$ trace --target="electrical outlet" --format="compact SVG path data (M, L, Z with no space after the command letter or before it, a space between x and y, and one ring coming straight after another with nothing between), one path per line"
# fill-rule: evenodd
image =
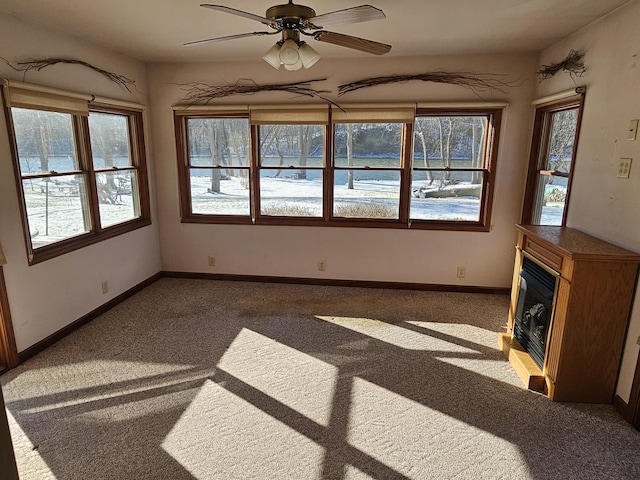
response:
M211 256L209 256L208 259L208 265L212 267L215 267L215 257Z
M457 269L457 277L460 278L464 278L466 275L466 267L462 266L458 266Z
M632 160L631 158L621 158L619 164L618 168L617 177L620 178L628 179L630 175L630 171Z
M103 294L107 294L109 292L109 288L108 281L103 281L101 285Z
M326 261L324 260L318 260L317 265L319 271L326 271Z

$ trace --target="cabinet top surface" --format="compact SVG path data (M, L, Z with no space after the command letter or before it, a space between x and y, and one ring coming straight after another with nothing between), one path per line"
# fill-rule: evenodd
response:
M640 262L640 254L627 250L604 241L580 231L568 227L554 226L520 225L516 225L517 229L526 235L539 240L557 249L561 250L564 255L573 258L609 258L618 261Z

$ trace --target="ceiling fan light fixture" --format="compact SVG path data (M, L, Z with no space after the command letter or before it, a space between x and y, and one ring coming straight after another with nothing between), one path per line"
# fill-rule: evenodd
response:
M312 66L321 58L317 51L305 42L301 42L299 46L298 52L303 66L306 70Z
M281 62L286 66L292 66L299 62L300 62L300 56L298 50L298 46L295 40L289 38L284 41L279 52L279 57Z
M299 61L292 65L290 65L284 64L284 68L289 71L295 71L301 69L303 66L303 64L301 60L297 60Z
M280 55L281 46L278 42L270 48L262 58L268 63L276 69L279 69L281 64Z

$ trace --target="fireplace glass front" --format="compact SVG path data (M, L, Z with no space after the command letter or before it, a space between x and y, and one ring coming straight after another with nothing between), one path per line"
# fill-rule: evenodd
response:
M554 297L558 275L527 256L523 257L522 269L520 273L520 283L514 325L514 336L542 370L544 362L547 340L548 338L554 303Z

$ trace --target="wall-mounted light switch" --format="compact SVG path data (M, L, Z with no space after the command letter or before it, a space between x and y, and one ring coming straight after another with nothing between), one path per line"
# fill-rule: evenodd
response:
M639 119L634 119L630 121L629 126L627 139L633 141L635 141L637 137L637 133L639 124Z

